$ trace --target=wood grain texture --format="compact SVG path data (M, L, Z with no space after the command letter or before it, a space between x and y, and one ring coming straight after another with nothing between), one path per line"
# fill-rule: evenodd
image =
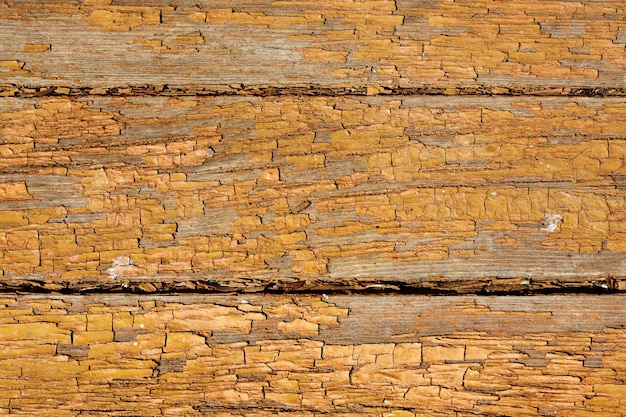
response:
M210 91L236 91L248 86L257 88L298 86L344 90L379 92L386 89L426 87L438 91L465 87L497 93L529 88L566 92L581 89L591 93L594 88L624 90L626 82L624 75L626 32L623 19L626 9L620 1L451 1L253 1L137 1L67 2L43 1L4 2L0 4L0 81L5 95L27 94L21 87L55 87L46 94L74 87L81 87L98 94L108 87L145 86L191 86Z
M219 98L111 97L5 99L0 107L1 160L0 243L1 284L7 288L92 289L260 291L264 289L300 291L320 289L449 291L453 292L597 289L625 289L626 151L626 108L621 98L391 97L223 97Z
M121 295L65 296L39 295L17 296L4 293L0 300L4 307L0 319L0 411L12 415L177 415L262 416L329 415L352 416L534 416L539 415L624 416L625 340L626 319L623 296L447 297L381 296L143 296Z

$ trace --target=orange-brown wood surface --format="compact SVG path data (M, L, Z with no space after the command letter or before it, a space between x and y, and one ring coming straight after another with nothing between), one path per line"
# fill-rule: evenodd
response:
M143 291L180 289L263 290L357 289L379 288L459 292L560 289L624 289L626 267L625 142L626 108L621 98L453 97L227 97L223 98L107 97L5 99L0 109L2 200L0 204L0 267L4 273L0 282L5 288L81 289L130 287Z
M387 296L218 296L49 295L3 296L0 302L5 306L0 321L0 412L21 415L112 415L325 416L520 416L555 415L580 416L623 416L626 404L624 392L626 346L625 337L626 309L615 308L624 304L623 296L443 297Z
M376 1L166 0L0 1L0 415L137 415L457 417L484 416L614 417L626 415L626 309L621 291L626 290L626 4L622 1L504 1L454 0Z
M626 30L624 25L625 5L620 1L455 1L451 0L293 1L190 1L186 0L132 1L37 1L6 2L0 10L2 49L0 53L0 69L4 70L3 81L13 86L79 88L98 93L101 88L133 86L187 86L220 91L238 90L244 87L316 87L363 91L369 86L371 94L385 89L404 88L450 89L461 88L499 92L533 89L588 93L596 88L623 91L626 81L624 77Z

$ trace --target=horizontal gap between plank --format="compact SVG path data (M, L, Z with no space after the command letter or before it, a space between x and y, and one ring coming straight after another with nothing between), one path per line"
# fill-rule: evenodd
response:
M567 286L544 288L531 284L514 287L499 286L493 289L488 285L476 290L454 289L454 287L438 289L385 283L365 285L361 287L346 286L306 287L285 286L243 287L239 288L202 283L195 287L182 285L178 283L156 283L161 285L157 288L150 282L151 287L139 284L77 286L47 285L43 282L31 285L23 285L19 286L0 284L0 293L15 293L24 295L29 294L88 295L155 295L159 296L178 295L203 295L207 296L226 295L244 295L248 294L265 295L365 295L410 295L432 297L461 296L552 296L575 295L609 295L622 294L626 292L619 289L609 281L597 281L590 285Z
M548 86L528 87L506 86L477 86L448 88L427 86L407 88L395 86L350 86L332 87L317 85L291 86L235 85L209 86L181 86L159 85L132 86L93 87L42 86L33 86L10 84L0 84L0 97L12 97L25 98L48 97L114 96L118 97L143 96L256 96L261 97L284 96L441 96L505 96L576 97L626 97L626 87L568 87Z

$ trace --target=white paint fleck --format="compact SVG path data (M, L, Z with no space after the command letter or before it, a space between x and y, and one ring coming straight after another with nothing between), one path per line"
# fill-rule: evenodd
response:
M520 285L530 285L530 281L528 280L524 280L520 282Z
M552 215L546 215L541 221L541 231L548 232L552 232L556 231L559 224L563 218L563 216L559 214L554 214Z
M138 346L138 342L134 341L136 342L133 342L133 346Z
M142 322L139 326L142 330L145 326Z
M114 260L111 266L107 271L110 279L114 280L123 276L125 271L128 267L132 266L132 260L127 256L122 256L115 259Z
M243 299L239 302L242 304L248 304L251 302L247 301L249 300Z
M608 289L608 285L606 283L602 283L604 284L601 284L601 288L606 289Z
M492 196L497 196L497 192L495 191L494 191L490 193Z

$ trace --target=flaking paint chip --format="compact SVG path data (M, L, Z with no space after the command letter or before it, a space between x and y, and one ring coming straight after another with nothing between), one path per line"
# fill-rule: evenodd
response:
M552 232L556 231L559 224L563 217L562 215L558 214L554 214L552 215L546 215L541 221L541 231L548 232Z

